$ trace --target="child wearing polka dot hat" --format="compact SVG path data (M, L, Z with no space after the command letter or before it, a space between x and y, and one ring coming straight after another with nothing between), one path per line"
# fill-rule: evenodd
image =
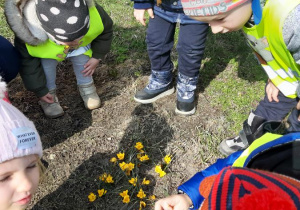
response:
M42 27L53 39L58 40L62 42L70 42L86 34L89 28L89 15L88 8L84 0L72 1L60 1L58 2L54 1L50 1L36 0L36 10L37 16L40 22Z
M113 32L112 28L113 24L112 20L102 7L97 4L92 0L14 0L5 2L5 13L8 23L15 34L15 45L21 54L22 64L20 74L26 88L34 93L40 98L39 102L46 116L50 118L56 118L64 114L63 108L61 107L56 94L56 68L58 63L69 58L73 65L73 69L75 74L79 91L82 98L87 109L92 110L100 107L101 102L96 90L92 76L99 62L110 50Z

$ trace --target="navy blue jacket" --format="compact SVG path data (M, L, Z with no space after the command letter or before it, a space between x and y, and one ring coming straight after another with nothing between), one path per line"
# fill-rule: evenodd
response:
M153 8L154 12L154 14L170 22L174 23L178 22L182 24L203 24L202 22L194 20L184 14L181 2L180 0L162 0L162 4L158 6L157 5L156 0L131 0L134 1L134 8L137 9L146 9Z

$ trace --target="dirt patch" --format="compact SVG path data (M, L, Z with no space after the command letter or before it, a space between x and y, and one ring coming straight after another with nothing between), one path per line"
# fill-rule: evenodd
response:
M57 119L47 119L43 114L38 104L38 99L31 93L24 89L20 78L15 79L9 86L9 91L12 103L25 113L35 124L42 138L44 149L44 161L48 164L46 177L40 186L30 208L35 209L64 209L137 209L138 205L124 206L121 199L112 194L108 194L105 198L98 202L90 203L87 198L89 192L97 190L99 175L110 167L109 159L117 153L132 147L136 141L142 141L147 149L152 163L143 172L152 182L148 190L159 198L176 192L177 186L188 179L195 173L215 161L216 155L220 157L215 148L220 139L214 139L214 133L220 135L220 125L226 126L222 113L210 105L209 98L204 92L199 92L197 100L197 111L195 115L188 117L175 115L176 94L166 97L153 104L145 105L138 104L133 100L133 96L137 89L142 89L147 82L149 73L149 62L143 59L135 61L127 60L124 64L116 66L102 64L95 74L94 78L102 103L101 108L91 111L86 110L77 90L75 79L70 63L65 63L58 69L58 97L65 111L65 115ZM173 160L165 177L159 178L154 172L154 166L168 153L173 154ZM134 71L142 71L142 76L136 77Z

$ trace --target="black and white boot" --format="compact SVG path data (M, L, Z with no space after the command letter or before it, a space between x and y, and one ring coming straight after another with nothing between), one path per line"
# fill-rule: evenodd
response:
M222 141L218 147L219 151L223 154L227 156L237 151L246 149L251 143L262 136L266 133L283 134L286 132L284 124L280 121L268 121L264 119L264 118L254 114L252 111L249 115L248 119L243 123L243 131L242 129L237 137L227 139Z
M243 126L243 130L241 130L238 136L231 138L226 139L221 142L218 147L218 150L223 154L227 156L237 151L246 149L249 145L249 143L247 137L248 135L248 138L256 132L260 125L262 125L266 120L262 117L255 115L251 110L251 112L248 117L248 119L244 121Z

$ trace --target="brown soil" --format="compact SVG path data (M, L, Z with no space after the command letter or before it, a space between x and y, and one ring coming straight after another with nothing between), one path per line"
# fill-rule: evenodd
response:
M142 141L147 149L151 162L143 173L153 181L148 190L160 198L176 192L177 186L188 179L195 173L215 161L216 156L220 156L215 149L219 140L214 138L214 133L222 132L220 126L226 126L222 113L210 105L208 96L202 90L198 93L196 114L188 117L175 115L176 94L174 94L149 105L138 104L133 99L135 92L147 83L150 68L148 60L128 60L121 65L114 65L102 64L94 76L95 83L102 102L101 108L91 111L86 110L77 90L75 78L70 64L66 63L59 66L57 82L58 86L57 95L65 111L65 115L57 119L50 119L46 118L38 104L38 99L31 93L25 90L19 77L9 85L11 101L34 122L42 138L44 153L43 159L48 166L45 179L41 184L30 208L39 210L48 209L72 210L89 209L138 209L137 205L123 205L120 198L115 199L113 195L109 195L100 201L90 203L87 198L89 192L96 192L99 181L97 177L111 166L109 160L119 152L131 148L136 141ZM154 172L154 165L161 161L165 155L172 153L174 158L165 177L159 178ZM137 66L143 71L142 76L138 77L134 76ZM110 69L115 69L118 74L112 74Z

